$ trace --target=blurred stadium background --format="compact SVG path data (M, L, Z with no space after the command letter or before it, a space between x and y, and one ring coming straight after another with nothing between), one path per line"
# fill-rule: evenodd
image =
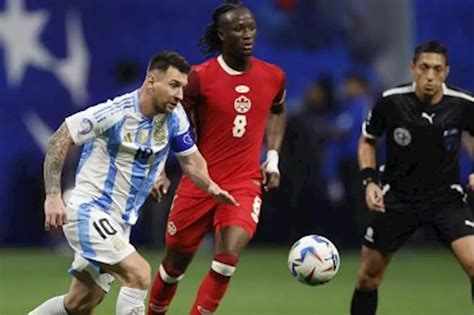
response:
M249 0L245 3L254 11L258 24L258 40L254 55L283 67L287 74L287 105L290 116L281 157L282 186L279 190L266 194L260 227L250 250L245 256L219 314L270 314L275 315L346 314L358 265L358 249L368 213L364 207L356 165L356 144L362 120L379 93L385 88L410 80L409 65L415 43L430 39L442 40L449 49L451 69L448 83L470 90L474 90L474 23L472 16L474 0ZM0 315L22 315L48 297L66 290L70 280L66 272L71 260L71 254L61 232L45 233L43 229L43 208L42 162L48 138L66 116L85 107L136 88L142 80L147 61L154 53L167 49L179 51L192 63L200 63L205 57L198 50L197 43L214 7L222 2L218 0L134 0L97 1L85 0L0 0L0 269ZM467 281L449 252L436 243L432 230L421 230L396 257L381 291L380 315L440 314L472 314ZM340 273L334 281L323 287L304 287L289 277L286 267L286 255L290 244L302 235L316 233L329 237L340 249L342 261ZM155 267L159 261L171 193L162 204L147 202L132 235L133 241ZM182 284L170 314L186 314L200 279L208 268L212 241L205 240L201 253ZM70 189L80 148L70 152L64 174L64 186ZM115 290L98 309L98 314L113 314ZM471 159L466 149L461 158L463 181L471 168ZM167 166L168 174L176 185L180 171L172 158Z

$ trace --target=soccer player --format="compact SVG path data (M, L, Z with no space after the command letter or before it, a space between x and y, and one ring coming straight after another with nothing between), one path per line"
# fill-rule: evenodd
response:
M447 50L440 42L428 41L416 47L411 67L414 82L385 91L382 98L375 106L363 126L363 132L359 144L359 163L364 181L366 202L369 208L374 211L373 220L367 228L362 249L361 265L351 305L351 315L372 315L376 313L379 286L394 253L406 242L416 229L425 224L431 225L442 242L450 248L473 284L474 278L474 221L472 213L464 201L465 195L461 186L458 161L461 142L461 135L464 129L474 136L474 97L443 83L449 72L448 55ZM380 185L376 164L375 146L376 140L386 132L386 151L387 159Z
M91 314L106 294L115 276L122 284L116 306L116 314L145 314L144 300L151 282L150 266L128 241L131 228L137 221L139 210L162 169L170 149L175 152L183 170L195 184L218 202L236 204L235 199L210 179L205 162L191 138L187 116L180 103L190 67L182 56L173 52L163 52L153 57L149 63L145 79L141 87L135 91L86 109L67 118L50 140L44 163L44 178L46 190L45 211L45 230L62 226L66 237L76 255L69 271L74 277L67 294L50 299L32 311L31 315ZM76 183L66 207L62 201L60 179L66 154L71 144L85 144L77 170Z
M204 48L211 53L217 52L219 56L194 67L189 76L189 84L186 88L183 105L193 112L196 124L197 144L207 162L211 176L235 197L240 206L218 204L204 194L185 176L181 179L169 217L166 234L166 253L155 277L149 301L148 314L165 314L177 288L178 281L181 280L201 241L207 232L213 230L215 238L215 252L209 271L200 285L190 314L210 314L215 312L225 293L239 260L239 256L255 232L262 204L261 195L262 186L266 190L278 187L280 178L278 168L278 154L284 133L286 118L283 102L285 94L285 74L280 68L252 56L256 32L256 23L252 12L242 4L226 3L216 8L201 41ZM260 155L265 129L267 149L266 159L260 171Z

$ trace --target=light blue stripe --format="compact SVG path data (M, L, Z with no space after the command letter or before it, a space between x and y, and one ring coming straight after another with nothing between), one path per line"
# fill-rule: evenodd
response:
M135 210L138 215L138 212L148 196L151 190L155 180L160 163L166 160L169 152L169 144L166 147L159 151L155 158L151 169L148 175L142 188L137 197L135 204Z
M112 109L113 105L114 104L110 105L99 110L95 112L94 111L94 116L99 116L103 113L107 112L108 110Z
M78 174L87 160L90 156L93 150L94 146L94 141L91 141L84 144L81 154L80 160L78 166L76 170L76 174Z
M96 255L89 237L89 229L90 213L93 203L82 204L79 208L78 215L78 226L79 240L81 248L83 252L83 257L87 259L91 259L93 260Z
M129 222L130 216L132 212L136 206L136 201L137 195L143 187L147 172L148 168L148 162L142 163L136 155L132 168L131 185L129 192L129 195L126 204L125 211L122 217L125 222ZM138 137L141 130L148 130L148 137L146 143L141 147L145 149L151 149L151 136L150 131L152 128L152 120L142 120L138 129L135 134L135 143L138 143Z
M133 93L134 101L135 101L134 103L136 112L140 113L140 108L139 97L138 90L135 90Z

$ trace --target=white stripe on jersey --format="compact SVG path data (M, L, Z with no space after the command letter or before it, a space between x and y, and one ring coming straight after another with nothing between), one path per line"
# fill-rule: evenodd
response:
M414 82L412 84L400 87L390 89L383 92L383 97L385 97L396 94L404 94L411 93L415 92L415 88L416 86Z
M163 169L170 147L171 141L189 131L189 121L180 103L172 114L160 114L152 118L146 117L140 113L138 90L90 108L66 118L68 128L75 143L85 143L77 171L75 186L71 195L71 201L76 204L92 204L108 213L118 222L133 225L137 221L139 210L149 193L157 177ZM185 145L180 147L178 153L186 153L196 147L191 138ZM78 212L78 216L87 215Z
M443 94L446 95L450 96L457 97L467 100L471 102L474 102L474 97L466 93L459 91L458 91L451 89L444 84L443 85Z

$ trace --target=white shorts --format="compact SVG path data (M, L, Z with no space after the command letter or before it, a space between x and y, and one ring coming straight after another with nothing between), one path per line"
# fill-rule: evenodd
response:
M70 203L67 208L68 219L68 223L62 227L69 244L75 252L74 260L71 267L68 272L73 275L83 271L87 271L97 284L107 293L114 278L114 277L101 271L100 263L114 265L118 263L135 251L135 247L130 244L129 239L131 226L119 223L110 215L91 203L74 206Z

